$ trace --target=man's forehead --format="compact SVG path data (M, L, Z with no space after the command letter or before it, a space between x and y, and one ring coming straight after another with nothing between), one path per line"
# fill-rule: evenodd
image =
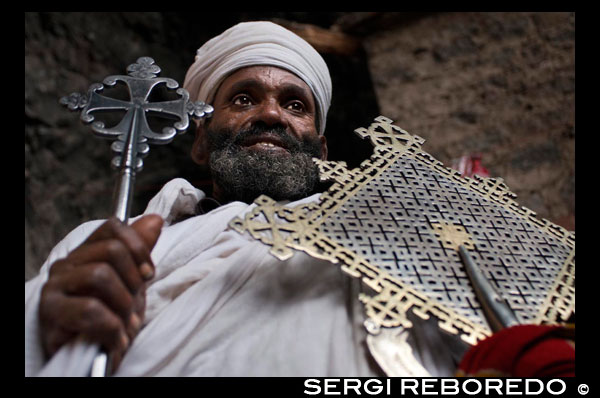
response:
M291 72L274 66L253 66L240 69L234 72L226 78L224 80L218 90L237 91L254 88L257 89L264 88L293 91L312 97L312 92L309 86L300 78Z

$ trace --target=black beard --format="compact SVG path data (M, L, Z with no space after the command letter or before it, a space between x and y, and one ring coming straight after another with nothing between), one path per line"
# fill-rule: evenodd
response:
M313 193L319 181L318 169L312 158L321 156L321 144L318 137L303 135L306 139L300 140L287 133L284 128L270 128L265 125L258 124L249 129L237 133L227 130L207 130L207 134L210 154L209 164L213 180L221 190L222 195L219 199L225 202L236 200L252 203L259 195L264 194L277 201L282 200L297 200L308 196ZM271 153L244 149L240 144L250 137L266 133L273 134L279 137L290 154L285 156Z

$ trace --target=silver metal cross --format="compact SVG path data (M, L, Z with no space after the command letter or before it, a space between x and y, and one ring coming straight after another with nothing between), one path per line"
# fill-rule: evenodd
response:
M124 223L128 222L133 193L136 173L142 170L144 157L149 153L149 144L169 144L177 134L185 132L189 125L189 118L199 119L212 116L213 108L201 101L191 102L187 91L179 86L175 80L157 76L161 70L150 57L141 57L127 68L128 76L119 75L106 77L102 83L91 84L86 94L74 93L61 98L59 102L73 111L81 110L82 123L89 124L96 135L103 138L114 140L111 147L116 154L111 163L119 172L112 203L112 214ZM127 111L122 120L115 127L106 127L102 121L95 121L94 111L123 111ZM176 90L179 99L160 102L149 102L148 97L157 86L165 84L168 90ZM129 91L129 102L100 94L106 86L115 86L119 81L125 83ZM166 127L160 132L155 132L150 128L146 115L149 111L155 116L178 120L170 127ZM95 359L91 376L110 376L109 357L103 353Z
M178 88L178 83L173 79L156 76L161 71L152 58L142 57L127 68L128 76L110 76L104 79L103 84L98 83L92 84L86 94L74 93L60 99L60 103L75 111L81 109L81 121L87 124L91 123L92 130L99 137L115 140L110 148L117 154L112 161L112 166L120 171L113 201L113 214L123 222L128 221L135 174L142 170L144 157L149 153L149 144L169 144L178 133L185 132L189 125L190 117L198 119L212 116L213 108L203 102L189 102L189 94L184 88ZM126 110L126 114L116 126L108 128L100 121L94 121L93 112ZM164 83L168 89L175 89L180 99L160 102L149 102L148 98L153 89ZM118 81L124 82L129 89L130 101L124 101L100 94L105 86L115 86ZM158 133L151 129L146 118L146 112L153 112L153 115L179 119L170 127L166 127Z

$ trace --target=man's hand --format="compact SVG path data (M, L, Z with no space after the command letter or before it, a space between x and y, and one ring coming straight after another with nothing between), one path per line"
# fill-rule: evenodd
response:
M113 357L113 370L117 368L130 342L137 334L142 324L145 305L145 281L153 277L154 269L150 254L160 234L163 221L158 215L149 215L141 218L129 227L115 218L111 218L103 224L83 243L65 258L55 262L50 269L49 278L41 293L39 312L43 347L49 358L63 345L81 333L94 342L100 343Z

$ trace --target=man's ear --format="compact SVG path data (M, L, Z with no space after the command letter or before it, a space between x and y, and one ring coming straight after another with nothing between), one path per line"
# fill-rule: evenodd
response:
M200 165L206 165L209 160L209 156L207 140L205 132L205 124L202 120L197 126L195 135L195 139L192 146L191 153L191 157L194 162Z
M321 146L321 160L327 160L328 151L327 144L327 140L325 136L323 135L322 135L318 138L320 138Z

